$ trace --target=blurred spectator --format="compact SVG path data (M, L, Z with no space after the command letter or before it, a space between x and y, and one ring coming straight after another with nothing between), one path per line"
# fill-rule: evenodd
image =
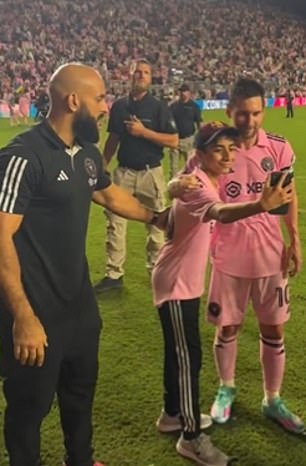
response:
M43 88L39 88L36 95L35 104L36 110L36 114L34 118L37 121L43 119L47 114L49 104L49 100L48 95L45 89Z
M292 118L294 117L294 113L293 106L294 96L293 92L289 89L288 90L285 97L286 99L286 118Z
M193 149L195 129L199 130L202 118L200 109L196 103L192 100L189 86L183 83L179 88L179 99L171 103L170 108L178 131L179 139L178 147L169 149L169 156L170 160L169 167L169 179L173 178L178 172L180 168L180 161L186 163L189 154Z

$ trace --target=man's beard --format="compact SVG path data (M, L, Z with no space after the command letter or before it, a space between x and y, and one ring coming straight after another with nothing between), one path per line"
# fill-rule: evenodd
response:
M90 116L89 112L85 106L82 106L79 111L75 115L73 123L73 131L76 138L82 141L92 143L97 143L99 140L99 131L97 121L94 117Z
M134 83L133 82L132 88L132 92L137 93L141 93L148 92L150 86L148 84Z
M252 139L257 135L258 131L258 129L257 128L253 128L249 130L240 130L240 135L241 133L242 138L247 139Z

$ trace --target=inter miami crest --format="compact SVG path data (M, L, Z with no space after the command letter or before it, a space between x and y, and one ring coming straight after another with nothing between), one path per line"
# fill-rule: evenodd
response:
M97 168L95 162L90 158L85 158L84 162L84 166L87 173L91 178L96 178L97 176Z
M266 172L269 172L273 171L274 167L274 162L272 158L273 157L267 156L261 160L261 165L262 169Z
M85 158L84 162L84 166L85 170L89 177L88 182L91 187L96 185L97 181L97 168L95 162L90 158Z

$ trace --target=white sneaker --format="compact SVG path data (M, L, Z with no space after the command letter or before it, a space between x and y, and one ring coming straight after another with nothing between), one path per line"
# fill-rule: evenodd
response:
M196 438L191 440L185 440L182 434L176 445L176 449L179 454L194 461L198 464L204 466L226 466L230 463L230 458L220 450L215 447L212 443L209 436L202 433Z
M160 415L156 422L156 426L159 432L164 433L169 433L184 429L179 414L175 416L169 416L163 409ZM202 430L206 429L212 425L212 420L210 416L206 414L201 414L201 424L200 428Z

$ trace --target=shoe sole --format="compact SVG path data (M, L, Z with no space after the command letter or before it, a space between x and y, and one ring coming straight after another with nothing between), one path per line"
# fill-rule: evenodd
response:
M229 417L225 419L214 418L212 415L211 417L214 423L219 424L224 424L228 422L231 418L232 417Z
M204 461L199 459L196 455L189 451L190 450L185 449L180 445L175 447L178 453L182 456L191 460L202 466L216 466L211 463L204 462Z
M157 420L156 425L157 430L161 433L170 433L180 431L184 428L183 427L180 423L172 425L166 425L160 424ZM201 416L201 422L200 429L203 430L207 429L212 426L213 422L212 418L208 415L203 415L205 416Z
M213 420L211 416L207 415L202 415L201 418L201 422L200 429L203 430L207 429L213 425Z
M303 429L299 430L293 430L286 426L287 425L283 423L276 418L269 415L264 412L263 413L264 417L269 420L273 422L284 429L285 431L294 435L306 435L305 426Z
M156 422L156 427L159 432L162 433L168 433L177 432L182 430L182 425L166 426L160 425L157 423Z
M203 460L202 460L196 455L189 450L188 449L184 449L181 445L177 445L176 447L176 451L182 456L191 460L202 466L225 466L224 464L207 462ZM229 464L229 461L226 463Z

